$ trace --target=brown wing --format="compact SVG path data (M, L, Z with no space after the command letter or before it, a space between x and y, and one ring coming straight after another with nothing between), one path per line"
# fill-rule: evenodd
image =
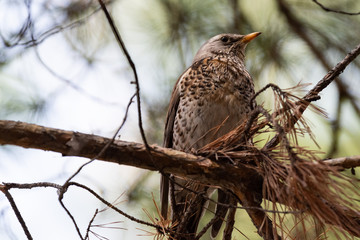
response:
M169 105L169 106L166 119L164 136L163 147L171 148L173 145L173 130L175 118L178 107L180 100L180 95L178 89L178 83L181 77L180 77L175 86L173 90Z
M172 95L170 101L166 119L165 129L164 136L163 147L171 148L173 145L173 130L175 118L178 107L180 100L180 96L179 92L178 85L179 82L182 77L187 71L185 71L179 78L176 83L173 89ZM168 205L169 185L169 175L162 175L161 178L160 186L161 208L161 214L165 220L166 218L167 220Z

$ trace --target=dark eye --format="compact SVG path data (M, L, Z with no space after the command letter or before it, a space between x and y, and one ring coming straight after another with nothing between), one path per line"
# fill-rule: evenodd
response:
M221 41L225 43L229 41L229 38L227 36L223 36L222 38L221 36Z

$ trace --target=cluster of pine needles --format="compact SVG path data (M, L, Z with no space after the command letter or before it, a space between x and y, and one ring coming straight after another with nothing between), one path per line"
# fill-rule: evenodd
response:
M211 155L218 161L227 161L235 165L245 165L255 169L263 178L262 196L266 200L264 206L265 210L271 209L272 221L277 233L281 235L288 235L290 230L286 230L284 212L291 213L295 226L300 226L303 230L303 237L311 228L325 230L316 237L321 239L326 238L326 231L330 230L338 238L354 236L360 236L360 213L358 180L340 173L339 168L327 164L319 158L320 152L308 149L299 145L298 137L307 134L316 143L312 132L302 113L308 106L318 113L324 114L322 110L295 96L293 92L304 87L304 85L298 85L292 89L282 90L275 85L271 84L266 88L272 88L275 98L274 109L271 113L258 105L248 119L231 132L202 148L198 153L204 155ZM313 224L309 226L309 218Z

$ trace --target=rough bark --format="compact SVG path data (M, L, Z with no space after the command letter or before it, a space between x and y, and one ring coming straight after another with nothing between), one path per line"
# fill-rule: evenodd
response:
M161 170L165 173L170 173L200 181L204 183L223 187L231 189L241 186L249 182L250 175L252 185L256 183L255 179L258 175L255 170L245 166L237 167L224 163L212 161L210 159L185 153L171 149L160 147L156 145L151 145L151 154L148 153L145 146L139 143L115 140L103 154L97 157L98 154L111 139L94 135L45 127L29 123L0 120L0 144L3 145L7 144L20 146L26 148L42 149L42 150L58 152L65 156L74 156L83 157L91 159L95 157L99 160L156 171ZM259 182L261 180L259 175Z
M155 171L160 170L166 173L170 173L200 181L205 184L209 184L234 190L239 188L245 190L249 187L261 184L262 179L256 170L245 165L234 166L224 162L217 161L213 161L207 158L153 145L151 145L151 155L147 151L145 145L138 143L115 140L101 156L98 156L99 153L111 139L94 135L45 127L33 124L12 121L0 120L0 144L3 145L7 144L20 146L26 148L31 148L57 152L65 156L74 156L83 157L91 159L96 157L100 160ZM360 166L360 156L353 156L340 159L330 159L324 160L325 163L343 168L349 168Z

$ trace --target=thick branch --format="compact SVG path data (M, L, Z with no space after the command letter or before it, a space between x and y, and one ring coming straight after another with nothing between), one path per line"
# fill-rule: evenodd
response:
M245 165L236 166L221 162L211 161L210 159L174 150L153 145L151 150L152 156L157 166L154 165L143 144L116 140L110 146L105 153L98 157L99 160L156 171L158 166L166 173L170 173L200 181L204 183L210 184L232 189L239 184L244 186L251 181L253 186L254 181L260 181L260 175L258 180L253 178L258 175L255 169L250 168ZM58 152L65 156L76 156L88 158L92 158L98 155L98 154L111 139L94 135L45 127L21 122L0 120L0 144L3 145L7 144L20 146L26 148L32 148L51 151ZM360 166L360 156L354 156L352 157L337 159L329 159L323 162L344 168L348 168Z
M100 160L156 171L160 168L165 173L170 173L200 181L204 183L224 187L229 189L233 189L240 184L244 186L247 183L256 181L257 172L245 166L239 167L223 163L215 162L209 159L185 153L171 149L164 148L153 145L151 151L152 160L143 144L117 140L112 143L104 154L97 158ZM98 155L98 154L111 139L93 135L44 127L32 124L22 122L8 121L0 120L0 145L8 144L20 146L26 148L33 148L58 152L65 156L76 156L88 158L92 158ZM157 163L155 167L153 160ZM260 175L258 181L261 181Z

